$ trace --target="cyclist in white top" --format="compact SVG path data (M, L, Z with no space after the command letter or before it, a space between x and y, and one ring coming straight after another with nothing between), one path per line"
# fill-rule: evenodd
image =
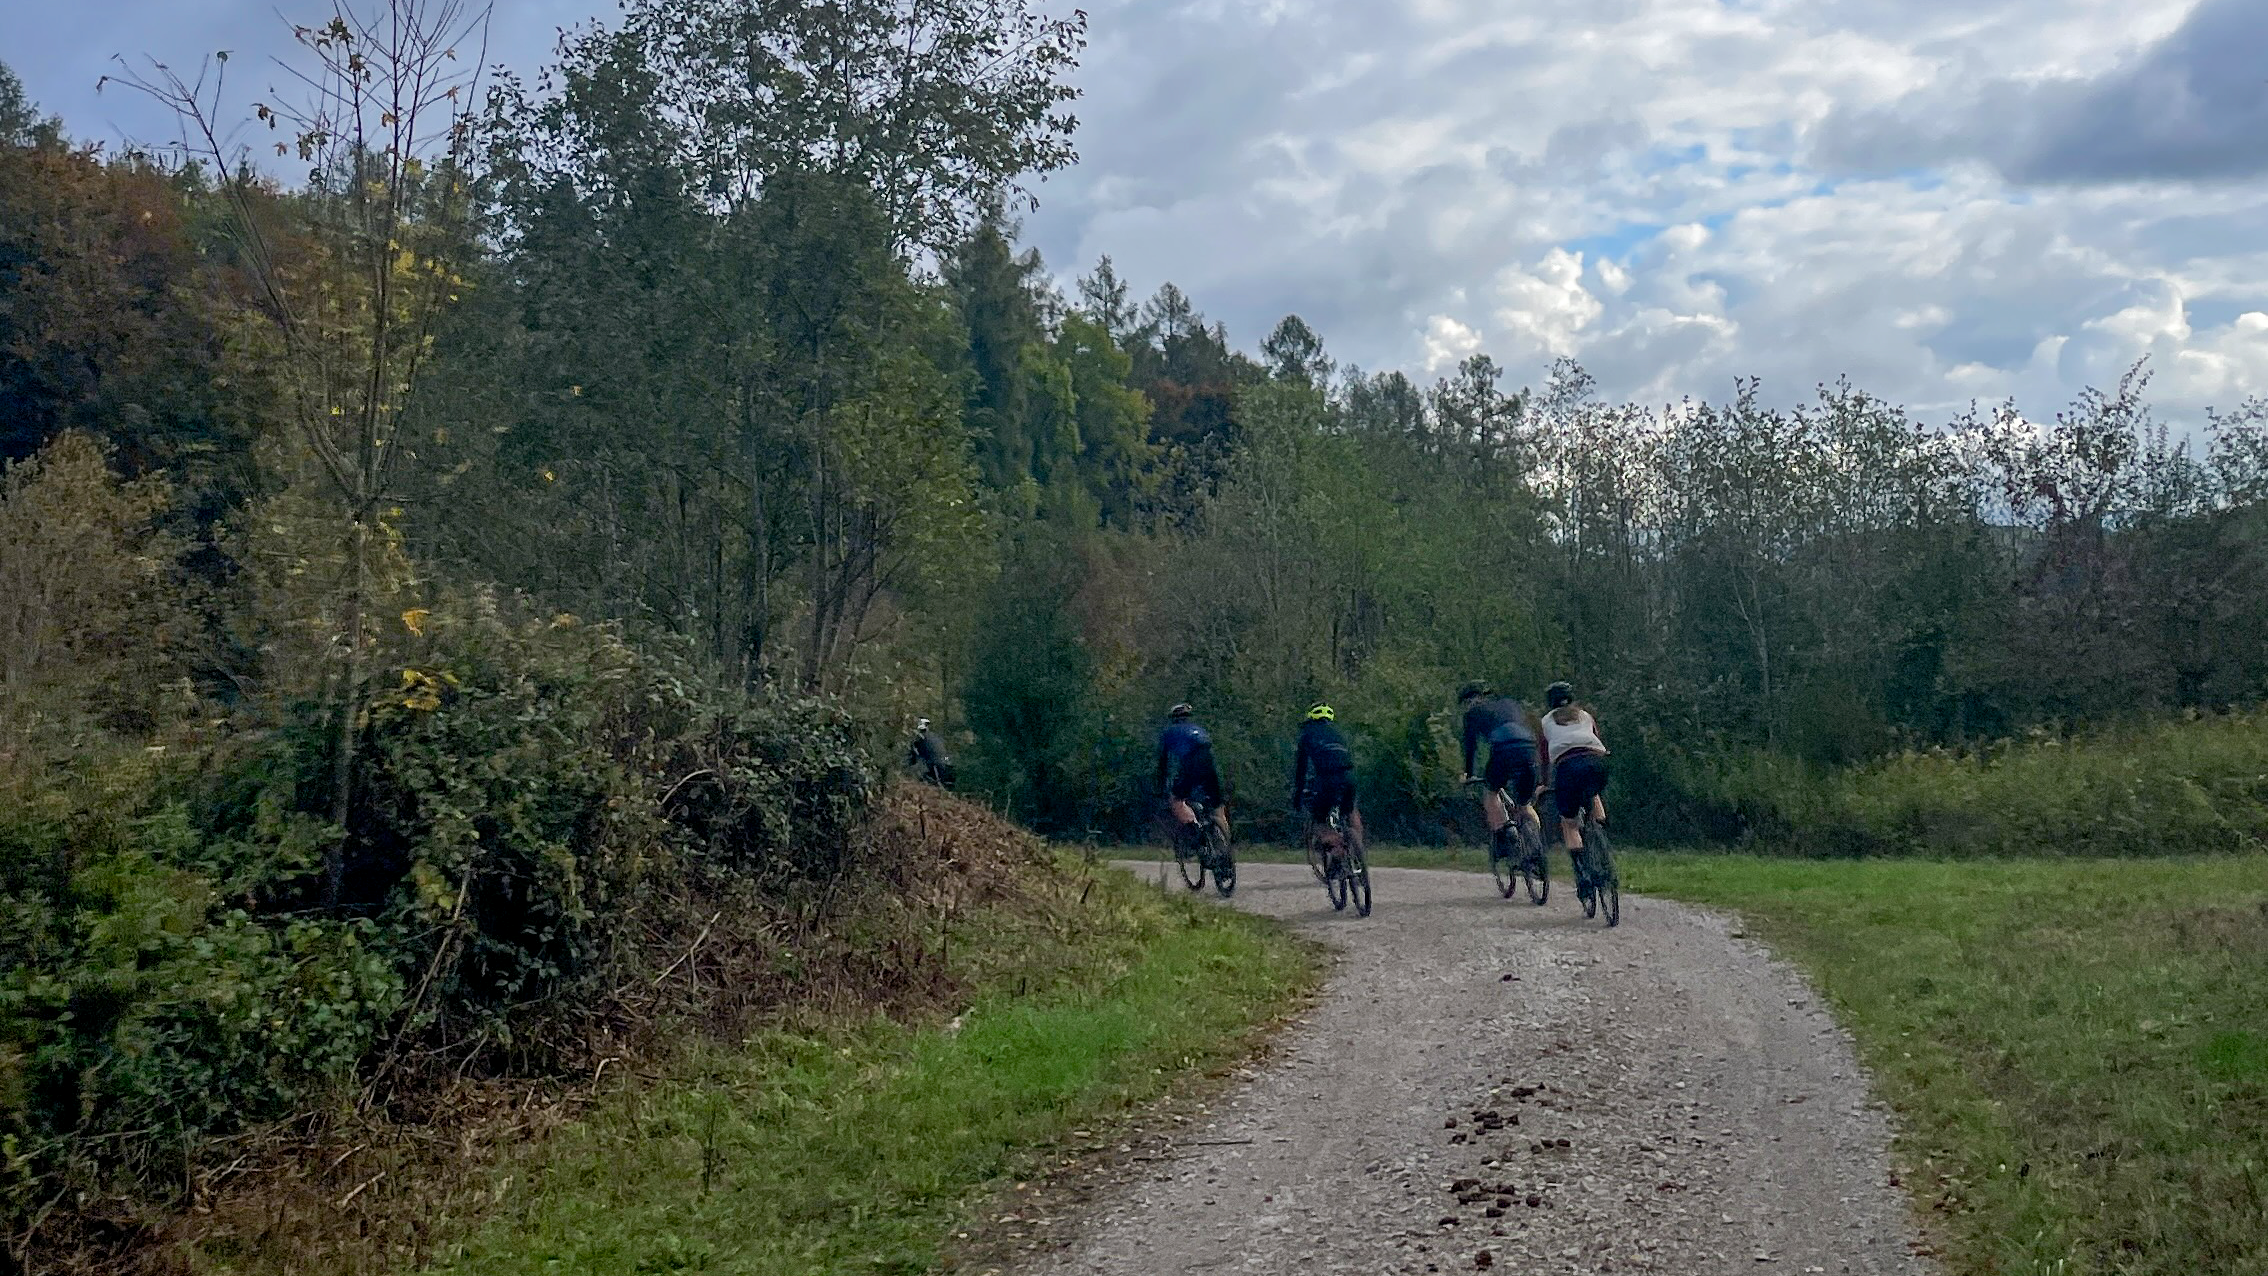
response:
M1606 823L1603 793L1607 780L1607 747L1602 743L1593 715L1575 705L1571 687L1565 682L1555 682L1545 692L1547 711L1541 721L1561 824L1563 843L1572 855L1582 850L1580 816L1587 802L1597 822Z

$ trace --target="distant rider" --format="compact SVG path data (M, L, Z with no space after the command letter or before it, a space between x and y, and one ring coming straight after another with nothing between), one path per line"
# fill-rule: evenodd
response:
M1158 737L1156 791L1169 801L1169 807L1176 822L1177 846L1198 844L1197 821L1192 803L1213 805L1215 822L1224 840L1229 835L1225 791L1217 765L1210 736L1194 719L1193 706L1180 702L1169 709L1169 722Z
M1547 745L1563 842L1572 857L1582 850L1580 817L1587 803L1595 820L1604 825L1607 817L1602 795L1608 779L1607 751L1592 715L1575 704L1570 684L1556 681L1545 692L1547 711L1540 725Z
M1311 843L1318 829L1335 810L1357 845L1363 840L1351 749L1335 722L1335 711L1328 703L1317 703L1308 710L1299 732L1292 775L1291 800L1295 810L1303 810L1308 821L1302 842Z
M1497 694L1483 681L1465 683L1458 693L1463 710L1462 745L1464 779L1469 784L1475 780L1474 764L1479 744L1487 743L1488 755L1481 798L1492 839L1499 837L1512 817L1499 795L1507 791L1523 809L1532 808L1546 762L1535 719L1518 699Z
M925 717L917 720L914 737L908 748L904 762L922 780L948 790L954 786L954 773L952 764L940 738L932 731L930 719Z

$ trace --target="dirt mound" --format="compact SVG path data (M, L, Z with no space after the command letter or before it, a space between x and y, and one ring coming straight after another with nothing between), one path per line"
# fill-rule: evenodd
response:
M892 785L874 817L869 835L874 849L891 865L899 887L919 899L961 901L996 899L1013 890L1025 875L1051 867L1054 855L1044 841L985 806L927 785L901 781Z

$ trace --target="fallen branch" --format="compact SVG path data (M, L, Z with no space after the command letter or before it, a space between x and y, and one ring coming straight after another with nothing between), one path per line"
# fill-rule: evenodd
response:
M389 1171L382 1170L352 1190L338 1202L338 1208L344 1208L364 1191L385 1177Z
M691 959L705 941L714 925L722 917L719 909L702 928L689 948L651 981L653 986L657 987L665 980L681 965Z

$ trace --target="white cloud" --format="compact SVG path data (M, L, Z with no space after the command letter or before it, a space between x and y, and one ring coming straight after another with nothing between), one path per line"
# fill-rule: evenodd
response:
M1584 263L1582 255L1555 246L1531 271L1514 267L1501 272L1495 283L1499 304L1495 317L1499 328L1521 343L1520 355L1570 356L1579 349L1582 332L1603 313L1604 305L1583 286Z
M1295 21L1266 24L1237 9L1100 0L1082 110L1086 167L1051 184L1030 229L1066 275L1108 250L1144 286L1172 278L1246 342L1293 310L1317 325L1339 357L1370 368L1439 371L1478 343L1528 382L1560 352L1585 360L1609 395L1723 395L1736 375L1763 375L1769 396L1792 400L1836 374L1930 412L2014 394L2043 416L2130 357L2151 356L2162 402L2181 411L2263 388L2261 339L2239 316L2268 310L2268 182L2199 189L2137 184L2027 189L1959 158L1863 181L1817 166L1813 145L1828 120L1997 80L2103 77L2174 48L2195 0L1538 0L1512 8L1486 0L1313 0ZM1101 207L1090 195L1121 175L1138 197Z
M1425 341L1426 357L1423 366L1428 373L1441 374L1482 348L1482 336L1478 331L1451 317L1437 314L1428 319Z

